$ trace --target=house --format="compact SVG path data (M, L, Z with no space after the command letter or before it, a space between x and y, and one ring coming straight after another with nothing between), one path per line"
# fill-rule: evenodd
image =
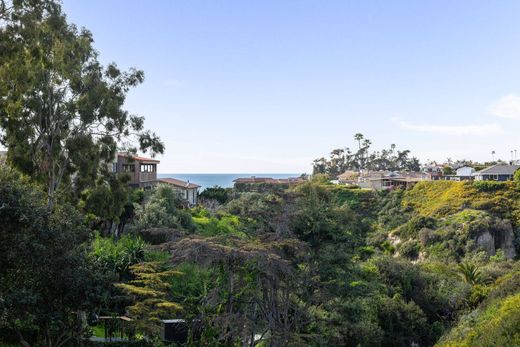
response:
M467 166L465 166L458 168L456 171L456 176L463 177L470 177L475 173L475 169L471 167Z
M232 181L235 185L240 184L255 184L259 183L270 184L296 184L301 183L306 181L306 179L299 177L294 177L275 179L267 177L257 177L253 176L248 178L238 178Z
M407 188L411 187L420 181L429 180L429 175L422 173L417 173L413 172L407 173L403 173L387 171L381 171L379 172L371 172L359 178L359 182L355 184L362 188L366 188L376 190L385 190L399 188Z
M512 180L515 172L520 169L520 165L497 164L477 172L473 174L476 181L477 180L486 180L501 181L505 181Z
M463 167L458 168L455 175L446 175L445 178L446 180L457 181L471 180L474 179L475 169L471 167L467 166L463 166Z
M173 178L161 178L157 181L162 184L166 184L172 188L178 195L182 199L187 201L190 206L197 205L198 201L198 191L201 186L196 184L192 183Z
M113 164L113 172L123 175L124 174L130 177L129 186L136 188L142 188L146 190L150 189L158 183L157 178L157 165L161 162L158 160L137 156L127 153L118 153L116 161Z
M427 175L429 180L438 180L443 179L443 166L435 163L433 163L423 167L423 173Z
M338 175L337 179L338 183L342 184L346 184L353 183L357 181L360 175L360 173L361 172L357 171L348 170L343 173L339 175Z
M237 191L250 192L255 192L268 191L272 189L284 189L290 186L299 184L307 181L307 179L303 177L293 177L287 178L275 179L268 177L257 177L254 176L250 177L233 179L234 187Z

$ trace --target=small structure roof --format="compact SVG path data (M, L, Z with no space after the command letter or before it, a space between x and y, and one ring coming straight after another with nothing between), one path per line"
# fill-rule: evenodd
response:
M275 179L267 177L256 177L252 176L254 177L244 178L238 178L232 181L235 183L256 183L279 184L293 184L300 183L305 181L306 180L300 177L295 177L285 178Z
M139 156L128 153L121 152L117 155L120 156L130 158L131 158L136 161L140 162L149 163L160 163L160 161L155 159Z
M513 175L519 168L520 170L520 165L510 165L498 164L484 169L477 172L477 174L498 175Z
M348 170L340 174L339 174L337 178L340 180L350 180L356 178L360 176L360 172L356 171Z
M161 178L160 177L159 182L164 183L178 187L189 189L194 189L202 187L200 185L173 178Z

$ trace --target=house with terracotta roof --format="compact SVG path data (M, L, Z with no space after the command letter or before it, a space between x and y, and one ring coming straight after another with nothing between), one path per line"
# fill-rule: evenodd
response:
M159 160L138 156L128 153L117 153L117 158L113 165L113 172L123 175L128 175L130 179L129 185L135 188L142 188L146 190L150 189L158 183L157 178L157 166L160 162Z
M180 198L188 202L189 205L192 206L197 205L198 201L198 191L201 186L187 181L183 181L178 179L172 178L159 178L159 183L168 185L177 193Z

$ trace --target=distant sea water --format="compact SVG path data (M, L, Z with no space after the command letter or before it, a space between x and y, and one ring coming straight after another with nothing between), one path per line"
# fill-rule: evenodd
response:
M260 174L256 173L244 173L240 174L230 173L219 174L185 173L158 173L158 178L174 178L197 184L201 186L200 191L210 187L217 186L215 185L225 188L233 187L233 180L238 178L253 177L251 176L260 177L267 177L275 179L294 177L299 177L302 173L264 173Z

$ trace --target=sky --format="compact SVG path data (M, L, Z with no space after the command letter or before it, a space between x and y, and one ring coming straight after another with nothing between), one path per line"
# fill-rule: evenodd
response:
M102 63L116 62L120 68L136 67L145 71L145 82L129 93L125 108L146 118L145 126L159 134L167 147L158 170L164 173L310 173L313 159L325 156L334 148L355 147L354 133L362 133L372 141L374 149L388 148L394 142L398 149L408 149L421 160L470 159L489 162L493 150L497 158L508 160L512 149L520 149L520 1L411 1L343 1L277 0L248 1L150 0L64 0L63 7L70 21L91 31Z

